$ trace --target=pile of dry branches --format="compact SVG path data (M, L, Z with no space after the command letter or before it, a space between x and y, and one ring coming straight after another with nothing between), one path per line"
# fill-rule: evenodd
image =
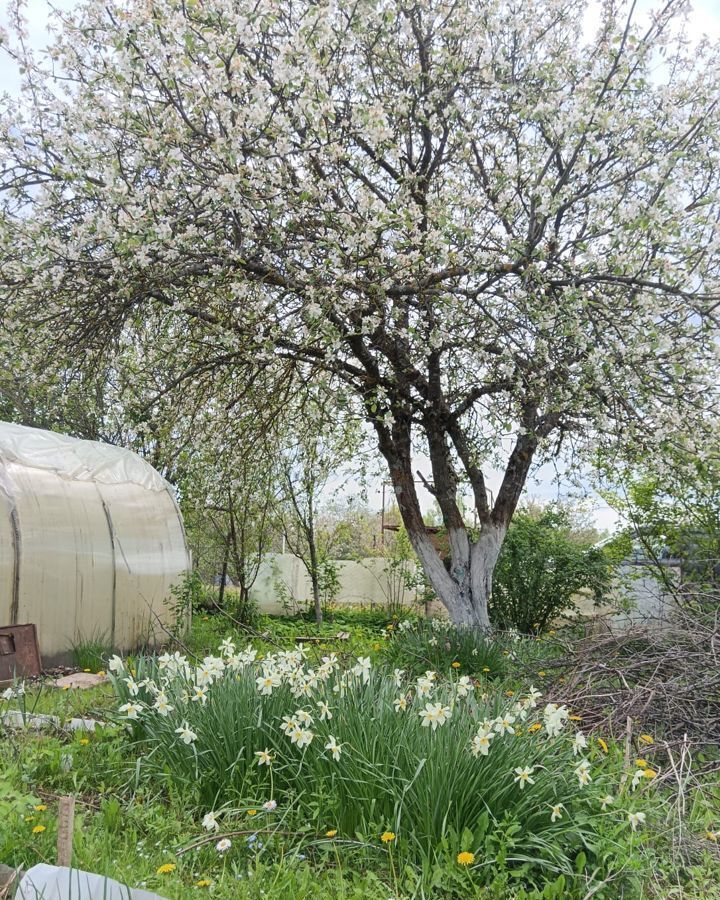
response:
M549 676L554 669L552 693L583 717L584 724L591 728L601 728L617 738L624 734L629 719L644 731L661 734L666 742L680 742L686 737L694 745L720 746L720 608L699 610L676 608L668 620L647 620L624 631L614 631L607 624L595 627L584 636L557 640L558 658L542 662Z

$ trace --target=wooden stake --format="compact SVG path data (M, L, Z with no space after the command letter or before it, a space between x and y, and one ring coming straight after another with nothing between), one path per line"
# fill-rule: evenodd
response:
M58 822L57 849L57 866L71 867L72 857L74 822L75 798L72 796L63 796L59 799Z

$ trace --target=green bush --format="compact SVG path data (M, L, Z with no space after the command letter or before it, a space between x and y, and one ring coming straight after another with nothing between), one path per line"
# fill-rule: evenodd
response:
M573 596L582 591L589 591L596 603L601 601L609 586L612 567L603 550L580 542L572 535L569 518L563 510L548 509L538 514L521 512L516 515L509 529L494 572L492 593L489 610L492 624L499 629L513 629L526 634L541 632L557 616L574 608Z

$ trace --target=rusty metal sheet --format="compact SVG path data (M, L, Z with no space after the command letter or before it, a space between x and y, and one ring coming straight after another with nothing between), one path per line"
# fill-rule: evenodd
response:
M31 624L0 627L0 683L12 681L16 677L39 675L41 671L41 663L37 639L36 625Z

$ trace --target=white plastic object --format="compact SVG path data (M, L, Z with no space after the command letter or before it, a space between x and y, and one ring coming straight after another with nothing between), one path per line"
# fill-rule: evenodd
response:
M38 864L26 872L19 885L16 895L16 900L165 900L160 895L137 888L131 888L105 876L79 870L42 864Z

